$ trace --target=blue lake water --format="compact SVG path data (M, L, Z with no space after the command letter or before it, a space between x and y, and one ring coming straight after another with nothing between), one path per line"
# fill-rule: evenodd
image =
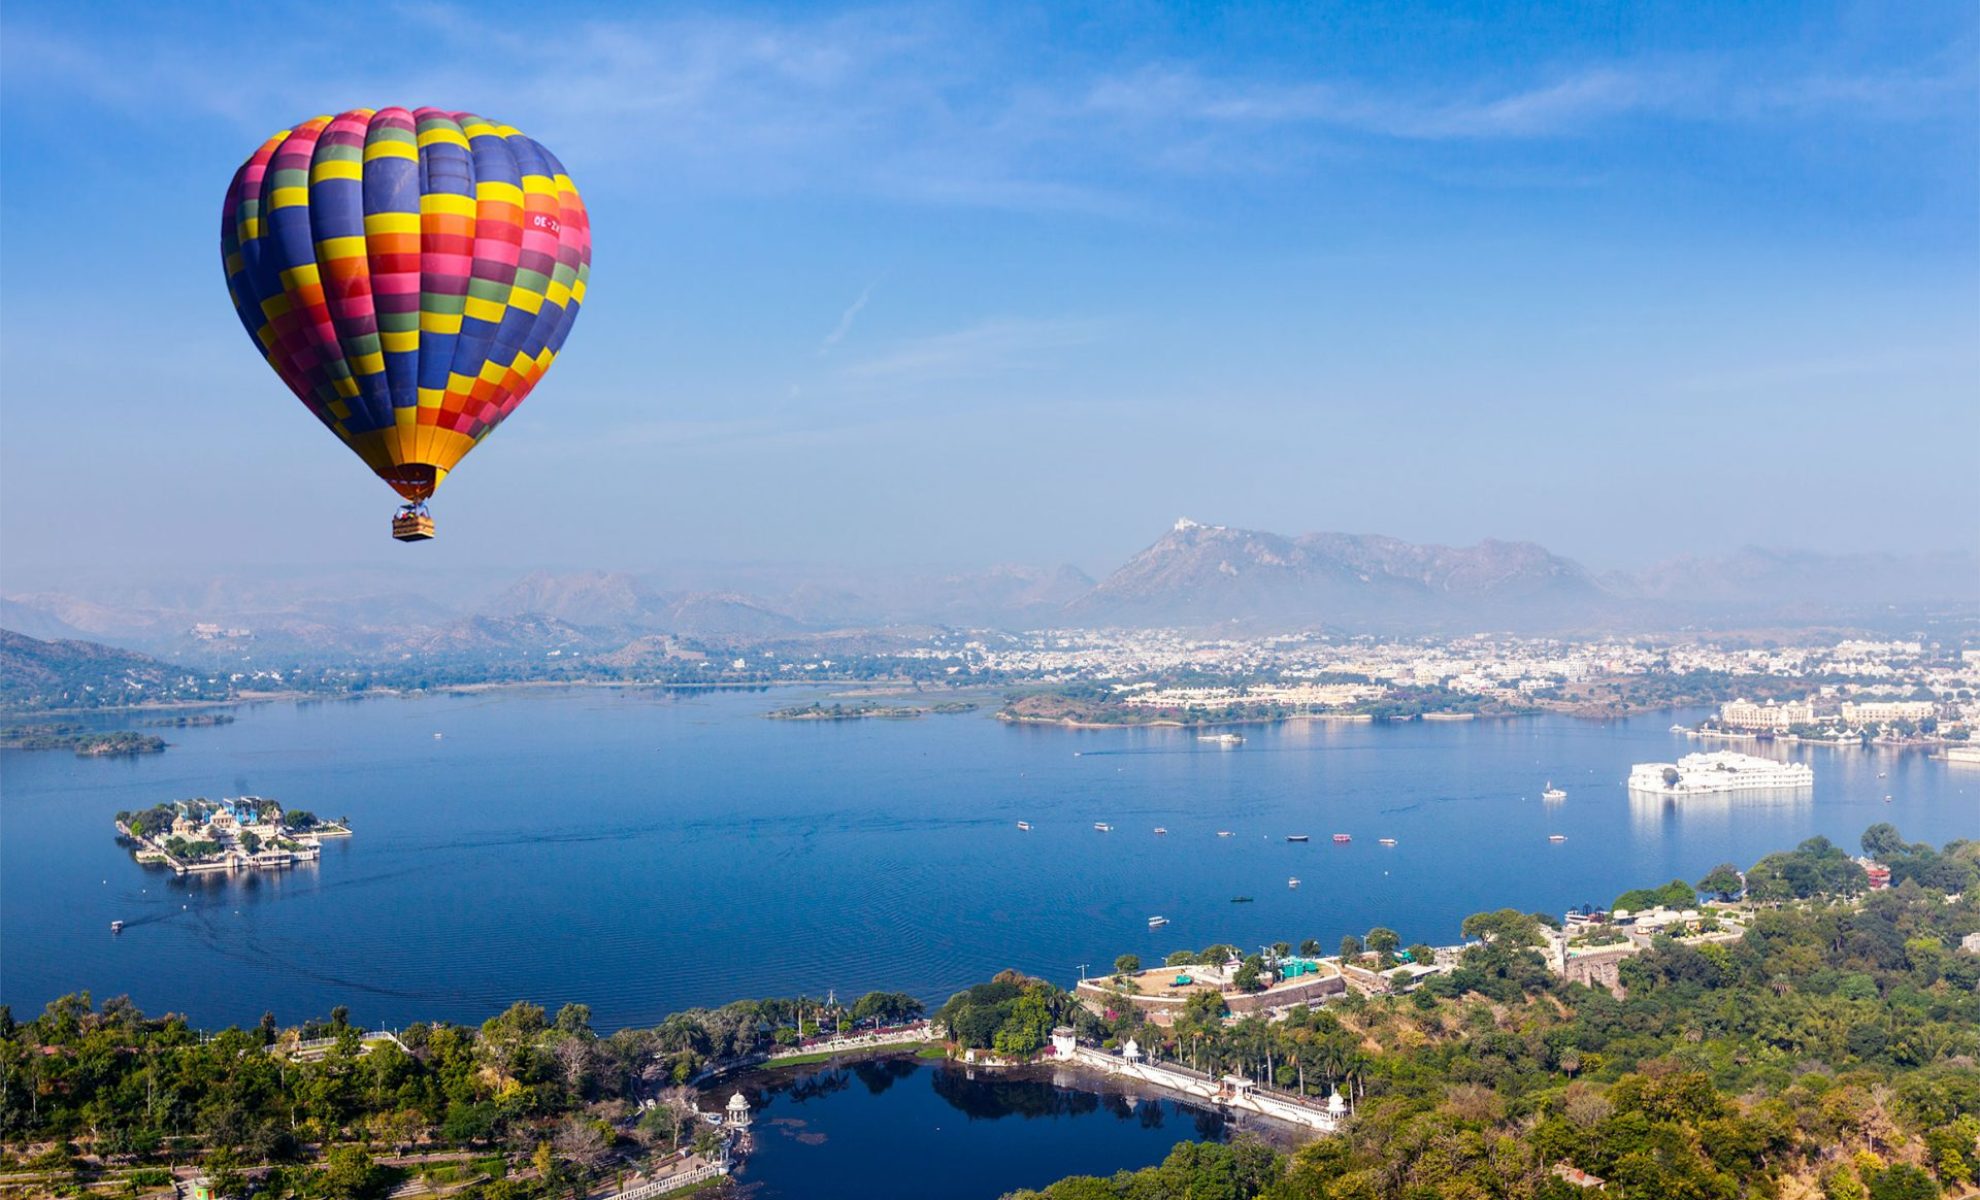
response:
M1077 1075L1054 1082L1051 1074L971 1072L959 1066L894 1058L752 1076L739 1085L753 1106L752 1148L734 1178L739 1195L750 1200L852 1200L922 1200L929 1197L990 1200L1019 1187L1039 1187L1071 1174L1106 1175L1159 1162L1179 1140L1220 1140L1229 1132L1223 1117L1155 1096L1096 1090L1096 1081ZM719 1108L734 1084L714 1092L702 1107Z
M1818 832L1851 846L1866 825L1888 818L1913 840L1980 836L1980 772L1902 753L1801 749L1818 782L1803 794L1633 803L1620 784L1630 765L1699 748L1667 730L1684 712L1607 723L1551 717L1469 723L1299 724L1247 730L1245 746L1223 750L1184 731L1011 728L980 712L897 722L798 723L762 720L763 711L803 698L795 692L698 694L576 689L248 707L234 725L166 731L168 753L123 761L12 751L0 759L0 1000L25 1013L70 990L129 995L147 1011L180 1010L201 1024L304 1019L345 1003L357 1021L383 1026L436 1017L476 1023L515 1000L590 1003L600 1028L651 1022L682 1007L751 996L903 989L935 1001L1006 966L1071 983L1083 965L1219 942L1322 941L1385 923L1411 941L1451 942L1466 913L1505 905L1554 911L1785 847ZM110 831L113 813L175 798L247 792L352 820L358 836L329 844L320 864L279 875L186 880L136 864ZM1569 792L1560 804L1538 799L1550 778Z

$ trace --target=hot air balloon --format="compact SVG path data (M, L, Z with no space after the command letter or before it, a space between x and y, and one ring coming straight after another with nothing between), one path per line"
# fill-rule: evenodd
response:
M529 395L564 343L585 295L590 255L590 226L579 194L556 157L521 132L470 113L387 107L312 118L269 138L237 171L227 192L222 223L222 255L231 299L258 351L303 404L405 500L393 521L393 536L409 542L430 538L435 530L425 503L452 469Z

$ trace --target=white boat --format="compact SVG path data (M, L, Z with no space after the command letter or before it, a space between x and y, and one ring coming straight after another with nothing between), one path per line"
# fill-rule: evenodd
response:
M1626 784L1630 792L1668 796L1681 796L1761 790L1805 788L1813 785L1813 769L1804 763L1786 762L1728 751L1714 751L1683 756L1675 763L1635 763Z
M1113 832L1114 827L1110 824L1101 822L1097 822L1092 827L1097 831L1105 833Z
M1233 832L1228 830L1218 830L1216 836L1220 838L1228 838L1234 836Z
M1167 835L1169 831L1164 827L1158 827L1160 826L1154 828L1153 833L1158 836Z
M1166 926L1169 922L1167 917L1159 916L1151 916L1147 922L1149 928L1156 928Z
M1029 832L1032 828L1031 824L1026 821L1017 821L1017 828L1021 831Z
M1551 843L1563 843L1566 839L1565 835L1559 834L1550 834L1547 840Z
M1245 740L1243 736L1235 733L1224 732L1215 734L1203 734L1198 736L1199 742L1206 742L1226 746L1233 746L1243 744Z
M1387 847L1392 847L1397 845L1397 840L1390 837L1378 838L1378 844Z
M1567 793L1562 789L1556 787L1549 781L1546 788L1542 793L1542 799L1546 801L1561 801L1566 799Z
M1290 877L1288 880L1287 887L1295 889L1299 887L1301 882L1298 877Z

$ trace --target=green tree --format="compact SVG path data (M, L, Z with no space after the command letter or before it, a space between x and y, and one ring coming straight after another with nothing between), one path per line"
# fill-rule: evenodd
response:
M579 1003L568 1003L559 1009L554 1020L554 1027L563 1033L579 1036L594 1036L590 1023L592 1014L590 1006Z
M1138 973L1141 969L1141 959L1135 954L1124 954L1117 957L1114 963L1115 974L1119 976L1126 976Z
M1465 918L1461 925L1461 935L1468 939L1476 939L1499 947L1514 949L1541 945L1540 924L1532 915L1508 908L1476 913Z
M1361 954L1363 949L1362 940L1353 934L1343 935L1339 945L1339 956L1344 962L1353 960Z
M1721 863L1710 870L1696 885L1698 892L1728 898L1738 895L1744 889L1744 883L1736 866L1731 863Z
M1244 959L1233 978L1233 984L1242 991L1249 993L1262 991L1267 985L1263 977L1264 961L1259 955L1251 955Z
M1390 959L1401 945L1400 936L1393 930L1386 927L1378 926L1369 930L1365 938L1365 943L1368 950L1386 961Z
M1860 843L1863 853L1877 862L1888 862L1909 852L1909 848L1894 825L1887 822L1879 822L1868 827L1861 836Z
M367 1152L357 1146L338 1146L329 1150L320 1180L322 1195L331 1200L370 1200L382 1191L383 1175Z

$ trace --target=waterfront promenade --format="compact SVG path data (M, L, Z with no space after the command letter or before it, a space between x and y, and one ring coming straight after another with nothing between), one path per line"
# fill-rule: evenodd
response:
M1131 1038L1118 1053L1079 1044L1069 1029L1055 1030L1051 1048L1052 1060L1092 1069L1117 1078L1133 1080L1231 1112L1248 1113L1324 1135L1337 1132L1350 1111L1338 1091L1325 1104L1263 1087L1257 1081L1234 1075L1216 1077L1178 1064L1158 1063L1146 1059Z
M790 1047L775 1051L762 1060L765 1065L883 1047L926 1044L940 1039L933 1022L925 1020L904 1025L883 1027L855 1034L808 1039Z

